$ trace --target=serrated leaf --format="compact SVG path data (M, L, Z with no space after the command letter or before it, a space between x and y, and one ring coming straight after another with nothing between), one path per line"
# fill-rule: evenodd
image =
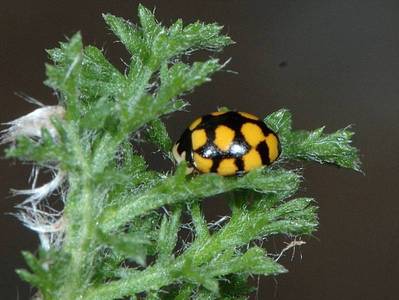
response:
M99 99L93 103L87 106L84 117L82 118L81 125L83 128L92 129L101 129L106 127L106 123L108 119L113 117L116 118L114 110L109 107L113 105L111 99L106 96L99 98Z
M197 86L209 80L209 76L221 68L217 60L210 60L203 63L194 63L191 67L185 64L181 63L176 64L167 71L165 66L161 70L161 85L154 100L143 98L137 106L136 109L145 111L159 116L173 111L180 110L185 106L185 102L179 100L175 100L180 94L191 91L193 89Z
M169 259L173 256L173 251L176 245L178 235L178 231L180 227L181 221L180 221L182 209L177 207L172 213L170 217L164 216L162 220L159 232L158 242L157 246L158 250L158 259L161 261Z
M122 197L126 192L126 190L130 191L129 194L131 194L131 189L141 186L144 188L152 185L160 179L160 174L152 170L148 170L148 166L143 157L135 153L130 143L126 142L120 145L118 153L118 164L113 160L114 158L112 155L107 157L107 159L103 159L99 165L104 165L104 162L108 162L112 164L97 174L99 181L108 186L113 190L114 196ZM98 156L99 158L101 155L101 150L100 148L95 152L99 151ZM111 161L109 161L108 157L111 157ZM105 147L107 146L103 143L102 143ZM101 168L97 168L99 171Z
M290 112L286 109L281 109L277 111L270 114L266 117L264 121L272 130L278 134L281 141L285 144L286 139L290 137L288 136L292 130L292 116Z
M139 4L138 9L138 16L140 20L140 24L143 31L144 35L149 43L152 42L155 37L156 36L163 30L162 26L157 22L154 15L150 10L143 6L143 5Z
M267 276L270 275L275 275L287 272L287 270L282 266L269 257L267 257L265 252L262 248L256 247L252 247L242 256L234 261L231 265L233 266L234 273L241 272L247 272L252 274L263 275Z
M94 275L92 279L94 284L100 284L113 278L119 277L119 268L122 263L126 260L126 257L118 254L110 250L108 251L104 251L101 254L96 256L92 266L95 266Z
M66 45L65 43L60 43L60 48L47 49L46 51L48 54L51 60L55 63L61 63L63 62L65 58L65 54L64 50Z
M206 272L206 270L196 266L190 258L186 258L183 265L177 270L173 272L173 276L179 279L184 279L188 282L198 284L202 286L214 294L219 294L219 284L217 280L210 272Z
M193 287L189 285L188 286L182 287L180 289L178 293L178 295L176 290L176 293L177 295L173 295L171 296L174 297L169 299L179 300L183 300L190 299L190 297L193 291ZM164 299L167 300L168 300L168 298Z
M320 163L327 163L334 164L341 167L348 168L361 172L361 165L357 149L351 145L353 133L346 128L342 129L330 134L323 133L324 127L311 131L293 131L284 149L283 154L284 157L290 159L299 159L313 161Z
M247 299L247 296L257 289L248 285L248 274L242 273L239 274L231 274L224 276L222 280L220 280L220 291L221 297L226 297L226 299L242 300Z
M20 278L24 281L29 283L30 284L35 287L41 287L42 283L39 277L36 275L23 269L17 269L16 272Z
M145 133L146 139L147 139L152 143L157 146L160 150L166 153L170 152L172 148L173 143L167 131L165 124L159 119L155 119L149 123Z
M262 275L274 275L288 271L284 267L279 264L272 259L266 256L265 252L261 247L254 246L248 250L242 255L234 255L234 252L227 250L227 253L224 253L211 261L209 273L213 276L223 276L228 274L239 273L244 273Z
M196 22L191 24L184 28L183 33L183 37L186 45L190 43L193 48L202 48L209 49L215 51L220 51L224 47L234 43L234 41L230 37L223 35L219 35L223 27L215 23L209 24L205 24L201 22Z
M97 235L101 241L105 243L110 246L117 255L121 255L131 259L140 265L145 266L146 262L147 250L147 246L151 244L147 237L141 232L133 232L125 234L121 234L112 236L108 236L98 230Z
M154 291L149 291L151 292L147 292L146 295L146 300L159 300L163 299L159 296L158 292Z
M295 199L266 210L264 204L257 201L249 208L244 204L240 211L233 214L229 222L218 231L214 233L206 243L206 247L212 250L203 255L198 253L204 246L201 241L195 241L190 248L186 250L186 254L193 258L196 265L202 264L209 261L218 254L223 253L224 249L233 249L247 244L255 239L278 234L303 235L312 233L316 228L318 224L314 206L310 205L312 199L303 198ZM218 257L218 262L222 264L229 260L233 252L224 252L224 254Z
M103 18L107 24L113 32L120 40L130 53L131 55L144 61L148 58L149 54L145 42L143 41L142 34L135 26L126 20L120 17L113 16L112 14L103 14Z
M191 180L186 180L185 174L186 170L186 166L180 163L175 174L175 175L161 182L146 192L138 196L134 195L134 199L126 202L123 207L107 208L104 212L103 217L105 231L115 227L121 226L127 219L147 212L160 207L164 205L178 203L192 199L201 199L222 193L237 189L248 189L255 190L261 193L275 193L279 195L283 198L290 196L297 190L300 180L300 176L294 172L282 170L257 169L250 172L245 176L237 178L222 177L215 174L206 174L192 178Z
M69 41L62 46L63 55L57 54L60 61L56 62L55 65L46 64L46 71L47 79L45 83L52 88L61 92L62 98L67 107L66 118L78 118L80 109L79 96L79 90L78 83L81 70L81 66L83 54L82 45L82 41L80 33L76 33ZM56 51L51 54L51 50L50 53L54 59Z
M194 227L195 231L195 235L197 240L205 240L209 238L210 236L206 220L202 212L201 211L200 205L198 201L194 200L193 203L189 204L189 209L191 214Z
M292 118L290 112L284 108L267 116L265 119L266 124L278 134L282 145L282 158L315 161L319 163L327 163L334 164L338 166L352 169L357 171L361 171L360 162L357 149L351 145L351 139L354 133L347 128L342 129L330 134L324 134L324 126L312 131L303 131L305 130L292 131Z
M108 96L113 96L121 92L121 91L127 84L125 77L106 59L101 50L93 46L89 46L84 49L84 53L82 65L82 73L80 79L80 84L82 92L86 98L91 100L99 98L102 99Z
M22 255L23 255L25 261L29 267L33 272L34 273L44 275L45 273L45 271L42 266L39 260L31 253L27 251L22 251Z
M176 97L183 92L190 91L197 86L200 85L209 80L209 76L216 71L220 70L221 66L216 58L203 63L199 62L194 63L191 67L183 63L179 63L172 66L167 72L165 70L161 75L161 86L156 98L156 103L164 103L168 100Z
M159 56L161 60L168 61L177 56L199 49L205 49L213 51L218 51L228 45L234 43L229 37L221 35L220 32L223 27L215 23L213 24L206 24L198 22L191 24L184 28L181 20L177 20L167 31L160 31L154 42L153 51L154 56Z
M31 139L24 136L18 137L16 145L7 149L6 150L6 157L17 157L23 160L33 160L41 163L50 162L58 162L63 159L62 163L69 167L71 166L65 152L63 147L55 142L48 131L49 130L43 129L42 132L42 137L40 141L35 141Z
M189 103L181 99L177 99L175 100L171 100L173 101L169 102L168 107L165 108L165 112L161 115L167 115L174 112L184 110L189 104Z

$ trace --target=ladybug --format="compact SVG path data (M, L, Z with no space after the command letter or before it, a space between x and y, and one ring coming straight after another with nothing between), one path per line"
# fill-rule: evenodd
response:
M214 112L196 119L191 124L183 133L172 149L173 155L178 163L184 160L188 162L189 168L188 174L195 170L204 173L213 172L223 176L237 175L241 175L251 170L265 165L269 165L277 159L281 152L281 148L278 136L270 129L258 117L245 112L230 111L226 112Z

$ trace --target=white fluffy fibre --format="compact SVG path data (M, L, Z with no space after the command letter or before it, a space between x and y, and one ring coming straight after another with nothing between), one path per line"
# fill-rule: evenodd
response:
M5 129L0 132L0 144L15 142L19 136L23 136L37 138L41 138L42 129L47 129L52 137L55 138L57 134L56 128L54 126L51 121L51 117L57 117L61 119L65 116L65 109L59 105L54 106L45 106L37 109L30 113L12 121L3 124L5 125L9 125L9 128Z
M51 209L49 206L45 206L42 208L36 207L24 206L16 215L18 218L25 226L34 231L38 234L42 249L48 250L51 248L59 248L61 245L63 240L65 225L62 211L59 212Z
M49 196L56 190L60 187L64 180L65 174L61 171L55 172L53 179L49 182L39 187L35 187L36 179L39 173L36 173L34 178L33 185L31 189L19 190L12 190L14 195L19 195L28 196L19 206L25 206L27 205L36 206L45 198Z
M31 189L25 190L15 190L14 195L27 195L28 197L21 203L16 206L20 210L15 214L18 218L25 226L38 233L42 248L48 250L52 247L58 248L62 242L65 224L62 211L55 210L48 202L48 197L61 187L66 175L61 171L54 170L53 179L49 182L39 187L34 187L37 180L38 173L35 169L34 172L33 185Z
M57 248L61 245L64 234L65 222L63 216L63 211L55 210L48 201L48 197L61 188L67 175L57 167L50 167L52 171L52 178L49 182L37 187L36 184L39 173L39 169L34 167L31 174L32 185L30 189L18 190L13 190L14 195L26 196L26 199L16 206L20 210L15 214L25 226L38 233L42 248L48 250L53 247ZM65 109L59 105L55 106L43 106L26 115L4 124L10 126L0 132L0 144L9 143L15 143L18 137L23 136L30 138L42 139L42 129L47 129L55 142L57 139L57 130L53 124L52 117L63 119L65 114ZM60 197L63 198L63 193Z

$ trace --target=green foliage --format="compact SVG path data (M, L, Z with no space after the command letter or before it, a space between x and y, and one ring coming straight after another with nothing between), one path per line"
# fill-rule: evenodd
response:
M281 164L254 170L241 177L223 177L213 174L187 176L185 163L180 164L174 172L162 173L148 169L147 163L130 141L132 136L142 136L169 157L172 143L161 117L183 108L187 104L181 98L198 86L210 80L211 75L223 67L217 59L191 63L182 62L184 55L200 49L218 51L233 42L230 38L221 34L222 27L216 24L205 24L198 22L184 26L180 19L168 28L157 21L152 12L139 5L139 26L109 14L104 15L105 21L131 55L129 67L122 73L108 61L101 50L93 46L84 47L79 33L57 48L48 51L53 64L47 66L47 85L56 91L66 111L65 119L51 121L58 133L54 138L45 128L37 141L23 136L8 151L8 156L54 166L67 174L67 191L62 218L61 245L39 251L38 258L25 251L24 256L30 270L17 270L20 277L39 289L42 299L135 299L140 292L148 299L245 299L251 291L246 279L253 274L272 276L288 271L255 242L274 235L303 236L312 234L318 226L315 202L308 198L292 198L301 183L301 173L282 168ZM331 164L360 171L360 165L356 149L350 145L352 132L345 129L326 135L321 128L310 132L292 130L291 115L287 110L281 110L266 117L265 122L278 133L282 143L282 158L286 160L305 160ZM222 193L229 198L231 216L228 222L210 230L200 206L202 200ZM193 238L182 240L180 232L189 227ZM182 224L187 215L192 219L190 224Z
M324 134L324 126L310 132L302 130L296 131L292 131L292 123L290 111L282 109L265 117L265 122L273 128L278 133L282 143L283 152L282 157L288 159L315 161L319 163L329 163L338 166L355 170L361 172L360 161L358 155L358 151L355 147L351 146L351 139L354 134L349 127L339 130L331 134Z
M165 153L169 153L173 145L173 143L169 136L165 126L163 122L161 120L157 119L152 121L151 121L146 129L145 135L148 140L150 141L161 150Z
M71 119L78 119L80 112L79 89L77 84L81 69L83 52L82 54L82 47L81 35L78 33L72 37L68 43L61 44L61 47L57 57L59 59L58 66L46 65L46 73L48 78L45 83L50 87L61 92L61 99L67 107L67 116Z

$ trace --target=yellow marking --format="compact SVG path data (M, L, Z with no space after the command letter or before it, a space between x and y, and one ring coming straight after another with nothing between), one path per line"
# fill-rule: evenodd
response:
M241 116L251 119L255 120L259 120L259 118L251 114L244 112L238 112Z
M234 175L238 169L236 165L235 164L235 160L234 158L231 158L227 159L223 159L220 163L218 168L217 171L218 174L224 176L230 175Z
M200 116L199 118L198 118L191 123L189 127L190 130L193 130L201 123L202 119Z
M279 143L277 137L272 133L271 133L266 136L266 143L268 147L269 151L269 158L270 162L272 162L276 160L279 155Z
M194 164L196 168L200 171L204 173L209 173L211 169L213 162L211 159L205 158L198 154L199 153L194 153L193 160L194 158Z
M265 137L261 129L258 125L251 123L244 123L241 128L241 133L242 133L244 137L246 142L253 147L256 147L259 143L265 139Z
M222 151L227 151L229 148L235 136L235 131L230 128L226 126L222 125L219 125L215 130L215 137L214 144Z
M255 149L251 149L249 152L242 157L244 164L244 170L247 172L255 168L262 166L262 162L261 158L259 154Z
M199 129L192 132L192 134L191 139L192 137L192 146L193 150L196 150L206 144L207 140L207 136L205 130L203 129Z
M227 112L219 111L217 112L212 112L211 115L214 116L218 116L226 113Z

